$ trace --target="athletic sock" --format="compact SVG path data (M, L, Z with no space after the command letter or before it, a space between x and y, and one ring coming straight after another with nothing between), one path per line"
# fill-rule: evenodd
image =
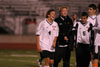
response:
M91 60L89 66L89 67L93 67Z
M98 64L93 64L93 67L98 67Z
M43 66L46 67L50 67L48 66Z

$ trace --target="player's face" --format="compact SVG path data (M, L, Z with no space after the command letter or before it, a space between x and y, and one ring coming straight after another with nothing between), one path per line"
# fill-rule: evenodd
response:
M64 8L61 10L61 16L67 16L68 14L68 9Z
M81 19L82 23L86 23L87 21L87 17L86 16L82 16Z
M74 14L73 17L75 19L78 17L77 14Z
M55 11L53 11L49 13L51 14L47 15L49 16L47 17L51 19L54 20L56 15Z
M89 7L88 12L90 16L95 14L96 12L97 11L92 8L90 8Z

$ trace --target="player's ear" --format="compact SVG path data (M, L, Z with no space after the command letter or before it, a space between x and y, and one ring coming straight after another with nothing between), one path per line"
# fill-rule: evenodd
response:
M97 10L94 10L95 14Z
M50 16L48 13L48 18Z

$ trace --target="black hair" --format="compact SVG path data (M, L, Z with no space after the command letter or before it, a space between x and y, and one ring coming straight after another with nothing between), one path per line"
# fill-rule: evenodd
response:
M48 14L49 16L51 12L56 10L52 9L49 9L51 10L48 10L46 14L46 18L48 18Z
M86 16L88 19L88 13L86 12L82 12L82 15L80 16Z
M92 10L97 10L97 8L95 4L91 4L87 7L92 8L94 9Z
M99 13L100 11L100 4L99 2L97 9L98 7Z

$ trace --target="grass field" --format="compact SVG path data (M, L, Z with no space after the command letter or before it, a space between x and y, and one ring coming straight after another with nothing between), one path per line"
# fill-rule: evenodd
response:
M0 67L38 67L37 64L36 60L39 58L39 53L37 51L33 50L0 50ZM75 67L75 54L76 53L72 52L71 61L71 65L70 63L71 67ZM62 61L59 65L59 67L62 67ZM44 62L44 61L43 60L43 62Z

